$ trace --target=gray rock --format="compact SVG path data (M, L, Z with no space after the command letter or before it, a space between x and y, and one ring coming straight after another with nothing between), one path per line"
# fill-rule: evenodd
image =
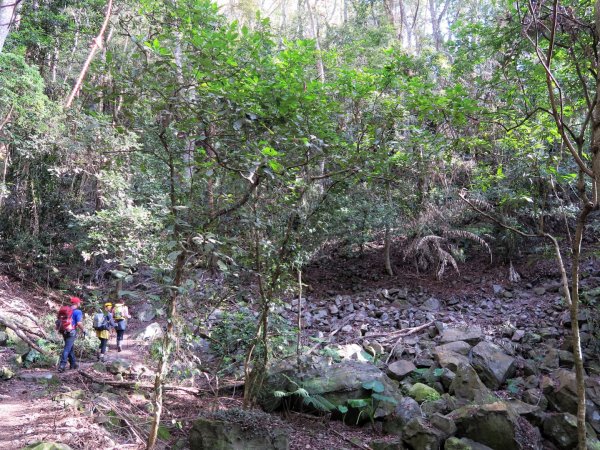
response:
M434 349L434 352L440 350L450 351L466 356L468 355L471 349L471 345L465 342L461 341L455 341L439 346Z
M406 448L402 443L401 439L396 439L391 441L386 439L379 440L373 440L369 443L369 447L373 450L405 450Z
M428 311L439 311L441 307L441 301L434 297L431 297L423 303L421 307L423 310Z
M442 441L448 436L445 436L444 432L433 427L423 418L414 418L405 427L403 435L403 441L411 448L417 450L437 450L440 448Z
M542 411L547 409L548 405L548 401L540 389L532 388L526 390L523 394L523 401L532 405L538 406Z
M489 342L484 341L475 346L472 350L472 364L480 376L481 380L492 389L498 389L506 380L514 374L515 368L515 358L505 354L501 348Z
M132 363L122 358L118 358L107 362L105 366L107 371L113 374L122 374L131 371Z
M388 366L387 373L389 377L395 380L401 380L407 375L417 368L412 362L405 360L396 361Z
M363 387L364 383L378 381L383 385L384 389L381 395L392 398L393 401L379 401L374 417L384 417L393 413L395 409L395 403L401 401L402 397L398 385L374 365L355 361L343 361L339 363L330 364L326 358L314 357L307 361L301 374L298 373L295 358L279 361L270 367L259 394L259 402L265 410L271 411L279 407L281 403L281 398L275 397L272 393L276 391L292 392L298 388L298 383L312 395L318 394L336 405L345 405L347 400L364 398L369 396L370 392ZM295 384L289 380L295 380Z
M555 370L559 368L559 354L557 349L553 348L549 348L543 360L541 361L540 366L543 370L550 371Z
M443 368L447 368L455 373L460 365L469 365L469 360L467 357L455 352L448 350L443 349L444 346L434 348L434 355L439 365Z
M270 427L265 427L265 422L259 423L250 422L250 424L239 423L201 418L194 423L189 436L190 450L289 450L289 438L286 432Z
M487 446L471 440L467 438L460 439L456 437L452 437L447 439L444 445L444 450L493 450Z
M143 322L149 322L153 320L156 316L156 310L151 304L147 303L141 306L138 310L136 315L137 319ZM215 315L216 311L212 313Z
M577 395L577 385L575 373L565 369L558 369L552 373L550 377L543 377L541 387L552 409L565 413L576 414L578 402ZM596 378L586 377L586 419L596 432L600 432L600 380Z
M156 322L149 325L143 330L136 335L137 339L144 340L148 340L152 341L163 336L163 332L162 328L159 323Z
M525 331L520 329L516 329L513 334L511 340L515 342L520 342L523 338L525 335Z
M578 442L577 433L577 418L571 414L565 413L547 415L543 423L542 432L545 437L558 446L559 449L566 450L572 449L576 447Z
M537 287L535 288L534 289L534 293L539 296L541 296L545 294L546 292L546 288L542 287Z
M483 340L483 334L481 328L474 326L466 328L451 328L444 330L439 341L443 344L459 341L464 341L471 345L475 345Z
M24 381L43 383L47 383L48 382L57 380L56 374L46 371L38 371L24 372L26 371L18 373L18 378Z
M6 332L2 331L0 331L0 346L6 346L8 341L8 336Z
M328 309L329 309L329 313L333 315L337 315L339 312L339 311L338 307L334 304L333 304L331 305L330 305Z
M517 442L518 428L518 416L505 402L496 402L491 404L473 405L466 406L452 412L448 416L455 421L457 428L457 437L465 437L485 445L495 450L519 450L521 445Z
M454 395L457 399L461 400L481 402L489 401L492 396L491 392L483 383L478 376L475 370L469 365L460 365L457 370L454 379L451 383L449 389L449 393Z
M418 403L413 399L409 397L404 397L397 404L393 413L385 418L383 424L383 431L389 434L401 435L403 430L407 423L414 418L422 418L422 412Z
M440 430L444 432L445 436L450 436L454 434L457 430L456 425L452 419L446 416L439 413L434 413L430 418L430 423L435 427Z

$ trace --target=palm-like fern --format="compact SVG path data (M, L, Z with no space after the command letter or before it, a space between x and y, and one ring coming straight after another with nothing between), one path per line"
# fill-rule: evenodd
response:
M462 250L459 245L460 241L468 240L485 248L492 258L491 250L487 242L481 236L466 230L450 228L452 222L460 222L459 218L464 218L465 208L463 202L449 202L443 208L431 205L416 219L409 225L417 234L404 253L404 260L412 259L418 271L420 270L427 271L434 270L438 279L442 278L449 265L459 274L458 263L463 257Z

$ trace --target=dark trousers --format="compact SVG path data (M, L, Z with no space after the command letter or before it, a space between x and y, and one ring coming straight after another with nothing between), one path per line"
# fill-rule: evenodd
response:
M76 339L77 335L76 331L72 331L67 333L63 333L64 343L65 341L63 352L62 352L59 365L63 368L66 367L67 361L68 360L70 367L74 367L76 364L76 360L74 348L74 343Z
M120 346L123 340L124 336L125 330L116 329L116 334L117 346Z
M99 345L100 352L101 354L105 354L107 349L108 341L108 339L106 339L100 338L100 347Z

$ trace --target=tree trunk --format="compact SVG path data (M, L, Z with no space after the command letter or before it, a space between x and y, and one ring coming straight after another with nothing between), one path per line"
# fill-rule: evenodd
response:
M22 0L0 0L0 53L2 52L6 39L8 36L11 28L14 24L18 7L21 1Z
M320 81L323 83L325 82L325 75L323 62L322 57L320 41L320 36L318 24L318 20L314 11L310 4L310 0L306 0L306 4L310 22L312 31L313 38L315 39L315 47L317 54L317 60L316 64L317 68L317 73Z
M170 288L170 297L169 306L167 310L167 325L166 332L163 339L154 385L154 395L153 404L154 410L146 449L151 450L155 447L162 413L163 397L163 387L172 348L175 339L174 332L174 322L176 314L179 291L178 289L182 283L187 253L184 247L175 260L173 284ZM170 203L171 215L175 223L173 232L173 236L176 241L180 239L181 233L178 225L177 210L177 201L175 189L176 181L176 175L173 156L169 152L169 167ZM160 136L166 151L169 150L164 140L164 136Z
M80 74L74 85L72 90L65 102L65 108L69 110L75 97L79 92L90 65L96 53L102 46L103 37L111 15L112 11L113 0L108 0L104 21L98 34L92 43L90 51L86 60L80 72Z

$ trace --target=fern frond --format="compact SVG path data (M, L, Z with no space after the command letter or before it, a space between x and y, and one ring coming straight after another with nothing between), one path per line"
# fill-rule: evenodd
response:
M491 249L486 241L482 238L476 234L465 230L446 230L444 233L445 236L451 238L458 238L470 240L476 243L485 248L488 252L491 259L492 255Z
M450 263L458 274L460 274L457 263L453 256L448 252L444 250L440 247L438 250L440 265L437 273L437 277L440 281L445 271L446 266Z
M310 397L310 395L308 391L306 389L302 388L299 388L292 394L296 394L304 398Z
M306 405L311 406L319 410L324 411L331 411L337 407L328 400L320 395L316 394L315 395L309 396L304 398L303 401Z

